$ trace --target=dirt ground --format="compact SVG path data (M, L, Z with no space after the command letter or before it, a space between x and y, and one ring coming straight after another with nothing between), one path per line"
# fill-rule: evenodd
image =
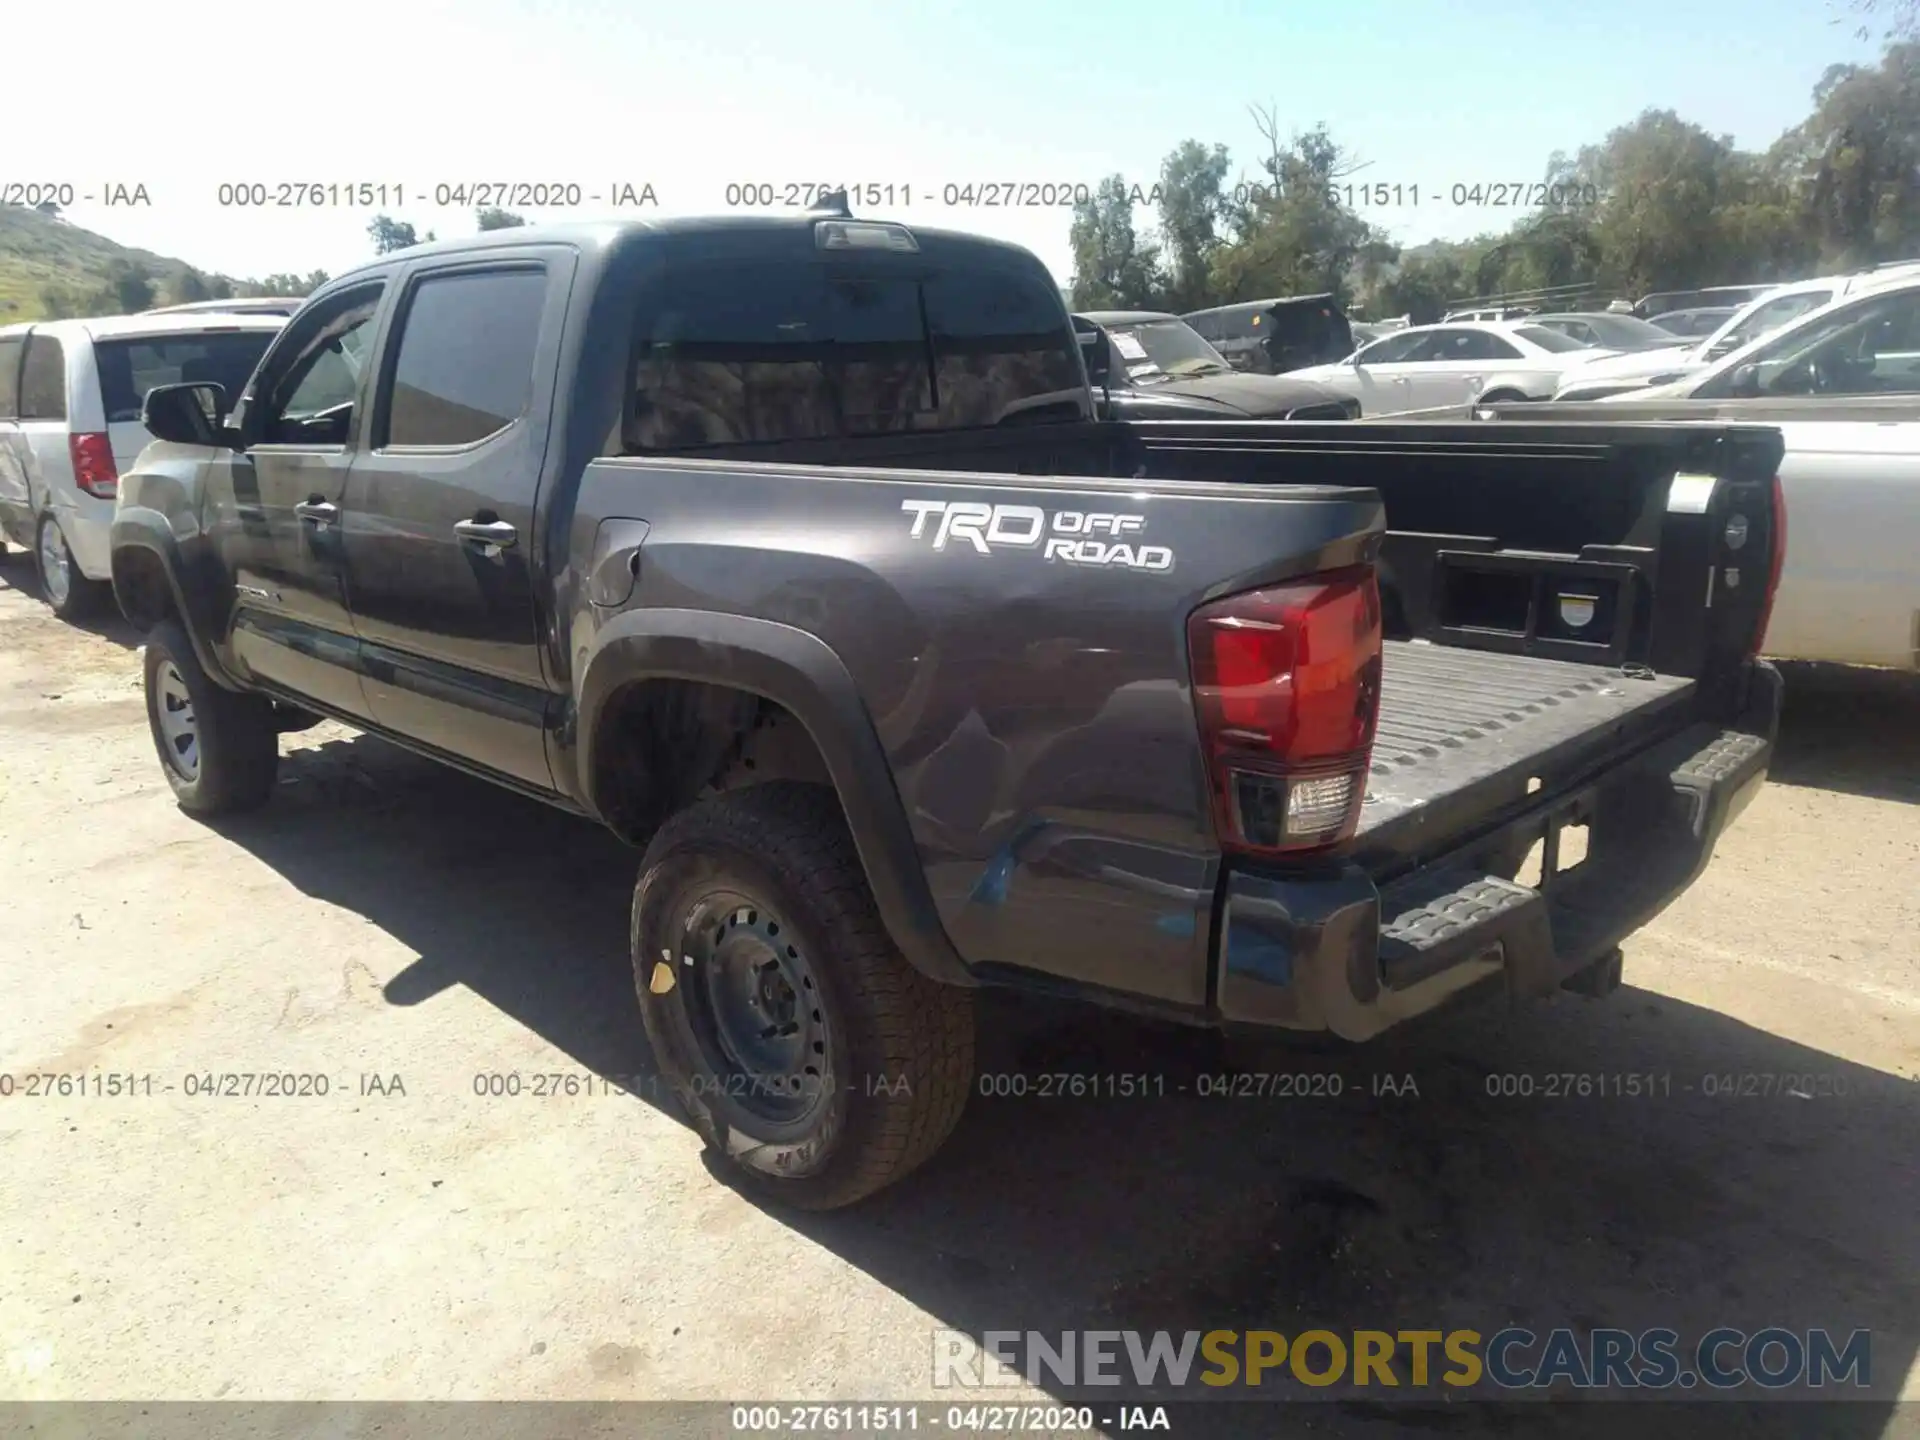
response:
M1856 1407L1848 1434L1912 1433L1920 1376L1920 689L1909 677L1797 671L1775 772L1695 888L1626 948L1626 988L1603 1002L1565 995L1499 1027L1473 1016L1357 1052L1301 1054L1298 1064L1343 1075L1338 1100L975 1098L952 1143L923 1173L857 1211L799 1218L760 1207L714 1180L691 1133L650 1083L624 949L635 854L591 827L331 725L290 738L274 805L216 830L175 809L149 747L135 636L114 622L79 630L50 618L17 552L0 571L0 1072L146 1076L154 1094L0 1097L0 1395L11 1399L952 1398L931 1388L933 1330L1067 1329L1626 1327L1871 1328L1875 1402ZM1173 1089L1214 1063L1204 1038L1132 1021L995 1000L985 1009L985 1072L1155 1072ZM1493 1097L1499 1076L1568 1073L1667 1076L1654 1097ZM186 1095L187 1077L231 1072L325 1075L329 1094L274 1098ZM1289 1424L1318 1433L1403 1432L1398 1417L1352 1404L1294 1407ZM1708 1093L1748 1076L1813 1076L1815 1095ZM1418 1094L1373 1095L1377 1075L1412 1076ZM532 1097L533 1075L574 1076L558 1096Z

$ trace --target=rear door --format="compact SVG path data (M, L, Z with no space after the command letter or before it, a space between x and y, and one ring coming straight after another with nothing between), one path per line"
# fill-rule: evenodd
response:
M24 474L30 507L36 517L62 502L70 509L75 495L68 438L67 356L62 340L48 329L35 329L27 338L21 372L18 417L11 437L15 454Z
M207 468L206 522L236 594L229 637L234 658L250 675L297 698L358 719L369 714L359 675L360 650L345 610L340 511L356 437L364 435L362 412L371 387L367 367L384 285L376 280L315 301L284 330L249 389L241 426L250 446L242 453L225 452Z
M544 673L535 585L546 577L535 527L535 506L548 438L561 335L575 260L570 249L541 247L514 251L511 259L466 260L411 272L383 356L369 444L355 466L346 508L348 582L355 627L363 646L367 695L377 724L422 743L463 757L526 786L553 788L544 737L555 700Z
M1422 409L1469 403L1479 395L1496 369L1511 369L1525 358L1518 347L1488 331L1462 328L1429 332L1428 343L1421 351L1422 361L1409 370L1412 407Z

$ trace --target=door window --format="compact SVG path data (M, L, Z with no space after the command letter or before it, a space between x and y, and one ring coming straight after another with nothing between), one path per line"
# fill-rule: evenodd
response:
M1920 291L1907 291L1852 306L1807 325L1762 347L1747 363L1755 368L1760 394L1770 396L1807 395L1871 395L1920 393ZM1711 394L1732 395L1732 375L1746 370L1746 364L1716 378Z
M525 268L428 276L414 287L403 321L379 446L457 447L474 444L504 429L525 413L532 392L535 358L547 288L545 270Z
M347 293L326 304L319 313L295 321L298 328L284 333L290 359L283 365L277 363L266 378L265 415L260 428L261 443L338 447L347 443L366 365L373 322L380 300L379 287Z
M1771 333L1803 315L1828 303L1833 297L1829 290L1816 290L1779 297L1759 306L1714 345L1716 352L1724 354Z
M1424 348L1428 335L1424 332L1403 332L1383 338L1361 349L1355 357L1357 363L1364 365L1400 363L1413 359L1418 351Z
M1429 343L1416 358L1427 361L1449 361L1470 362L1519 359L1522 353L1509 342L1487 331L1460 329L1431 332L1428 338Z
M19 396L20 367L24 348L24 336L0 337L0 422L17 419Z
M65 421L67 417L66 388L66 363L61 342L51 335L35 333L28 337L24 364L20 381L19 416L20 420Z

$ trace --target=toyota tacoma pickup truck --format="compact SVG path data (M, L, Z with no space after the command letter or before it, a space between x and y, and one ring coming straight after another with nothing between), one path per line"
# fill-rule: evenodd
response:
M280 732L327 716L602 824L642 847L629 929L639 1011L660 1069L713 1149L743 1179L800 1208L844 1206L905 1175L941 1146L971 1091L977 990L1024 986L1253 1036L1320 1031L1355 1042L1465 995L1617 986L1620 941L1687 887L1766 772L1779 704L1779 676L1754 658L1779 560L1778 433L1758 426L1100 422L1069 317L1044 266L1016 246L833 214L500 231L389 254L316 290L235 397L203 385L155 387L144 404L156 440L123 478L111 547L117 601L143 630L150 731L178 804L198 816L258 807L273 793Z

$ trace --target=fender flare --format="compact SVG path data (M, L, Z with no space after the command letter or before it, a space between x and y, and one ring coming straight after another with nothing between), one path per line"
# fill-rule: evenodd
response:
M110 552L114 559L112 582L117 603L124 617L133 618L122 591L118 557L127 550L147 551L157 559L179 617L201 667L218 685L237 691L243 688L230 674L208 640L210 613L206 604L196 605L189 601L190 588L183 577L186 564L171 526L160 512L142 507L129 507L116 512L110 528Z
M619 615L602 627L579 673L577 715L579 792L595 814L603 813L593 786L600 721L611 696L628 683L659 679L699 681L755 693L786 708L803 725L823 759L844 811L883 925L908 961L935 981L964 986L977 985L940 920L885 752L852 676L828 644L808 632L775 621L716 612L668 608L635 610Z

